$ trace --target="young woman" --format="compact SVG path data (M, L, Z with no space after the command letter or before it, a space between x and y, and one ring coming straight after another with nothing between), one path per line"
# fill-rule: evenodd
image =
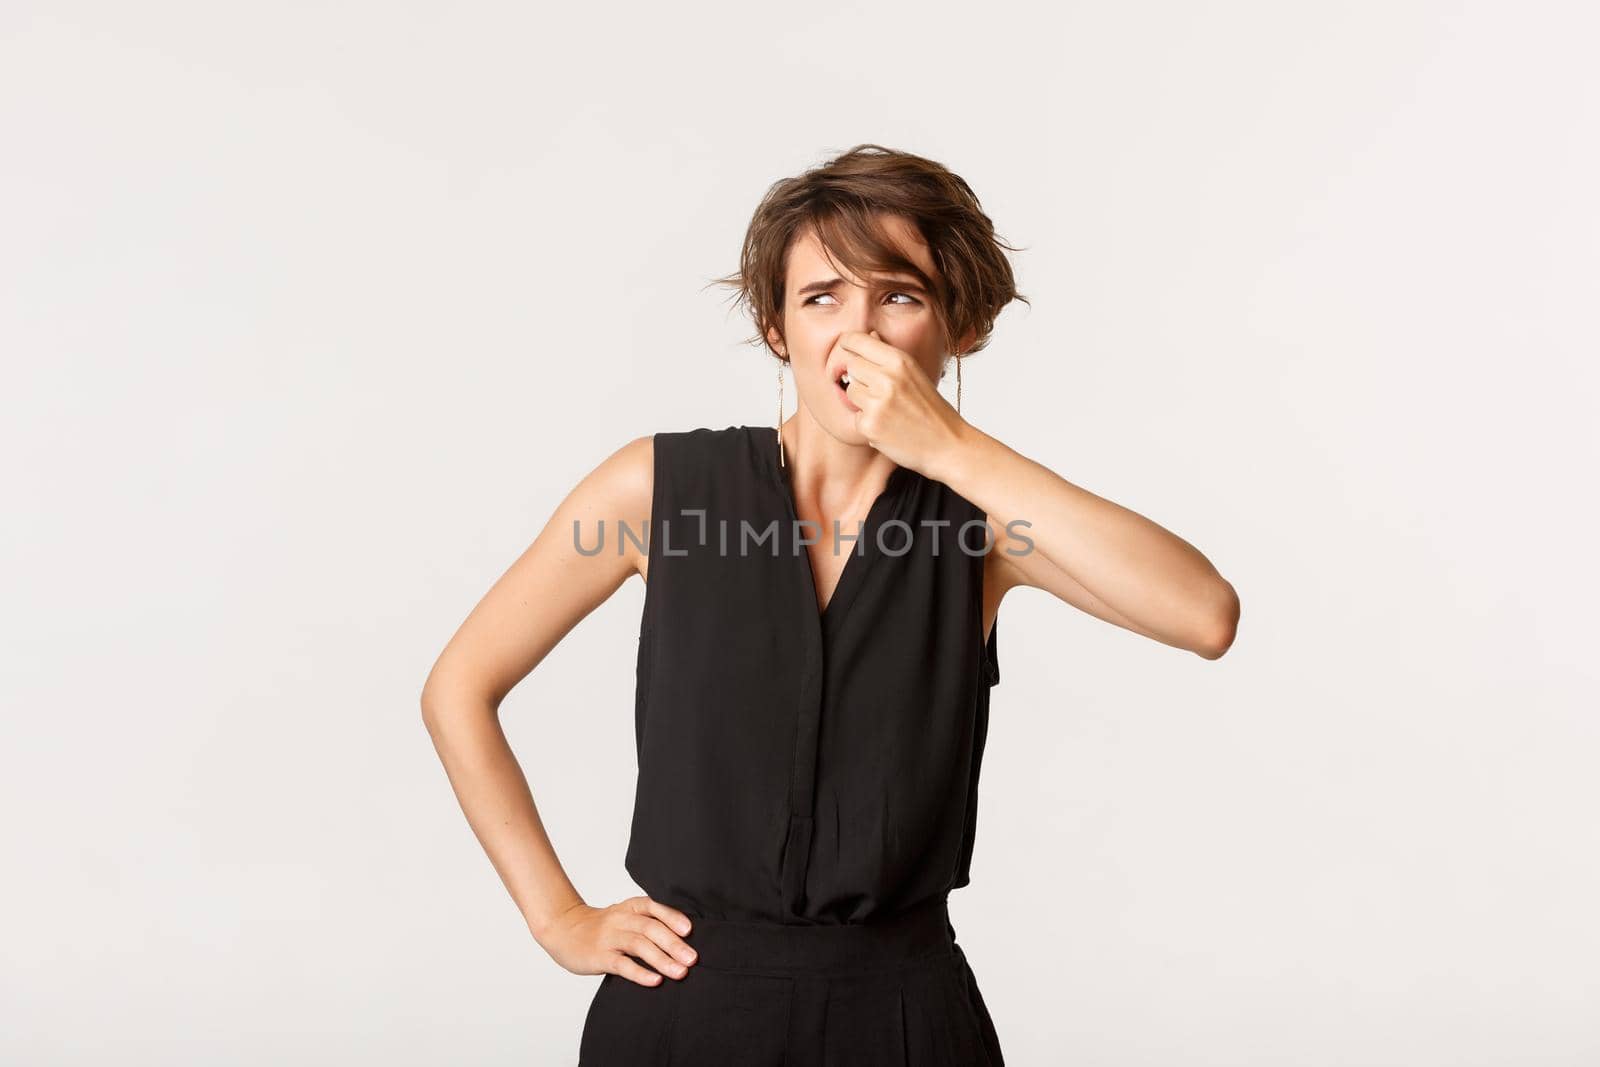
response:
M991 223L965 181L934 161L865 144L769 190L750 224L734 285L778 364L779 423L657 432L626 443L573 488L536 540L484 597L442 653L422 693L423 717L464 812L540 945L567 970L601 977L580 1038L580 1065L1002 1065L997 1033L948 917L947 893L968 883L990 688L999 681L996 612L1009 588L1033 585L1100 619L1212 660L1231 645L1240 609L1234 590L1194 547L1145 518L1070 483L960 415L960 363L987 345L996 315L1019 294ZM587 904L564 874L497 719L499 701L583 618L636 572L646 583L636 667L637 795L624 867L645 893L603 907ZM783 367L792 367L799 406L783 418ZM937 388L954 360L956 406Z

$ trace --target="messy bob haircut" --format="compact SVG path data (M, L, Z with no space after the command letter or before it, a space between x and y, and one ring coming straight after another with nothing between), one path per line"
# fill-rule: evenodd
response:
M865 279L877 273L903 272L916 278L933 296L933 307L943 333L946 352L971 328L975 340L961 359L987 346L997 315L1013 300L1030 303L1017 289L1012 269L1002 250L1021 251L997 238L992 222L965 180L934 160L868 143L860 144L826 162L772 185L754 212L743 243L738 272L710 282L736 289L736 306L746 306L758 333L746 343L764 344L780 359L785 359L770 345L769 332L784 340L783 319L787 256L797 237L814 231L830 260L843 264L855 277ZM927 244L939 276L931 277L899 251L875 218L886 213L910 220Z

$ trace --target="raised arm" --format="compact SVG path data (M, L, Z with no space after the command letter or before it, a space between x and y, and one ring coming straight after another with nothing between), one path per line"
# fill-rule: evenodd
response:
M967 423L959 422L944 438L929 465L940 479L986 512L994 539L985 580L997 597L1016 585L1038 587L1098 618L1207 659L1219 659L1233 643L1241 607L1235 589L1193 545L1141 515L1074 484Z
M678 934L688 932L688 919L679 911L641 895L601 909L588 906L567 877L546 834L528 784L500 726L499 707L506 694L541 661L571 629L647 563L636 545L624 537L620 554L615 529L621 519L636 533L650 517L653 482L653 442L649 435L631 441L602 462L567 495L530 546L493 585L453 635L432 668L421 694L422 716L464 815L537 940L562 967L579 974L613 972L648 985L661 979L629 958L629 952L662 972L680 976L667 952L691 961L694 955ZM601 519L605 521L605 551L586 555L578 548L594 549ZM578 522L582 541L574 540L574 522Z
M1021 585L1038 587L1099 618L1210 660L1220 658L1233 643L1241 607L1234 588L1193 545L1139 514L1077 486L965 421L938 391L932 371L873 331L845 330L836 342L847 353L839 367L852 377L845 394L858 408L855 429L893 460L942 482L986 513L993 539L984 574L985 619L991 619L1007 589Z

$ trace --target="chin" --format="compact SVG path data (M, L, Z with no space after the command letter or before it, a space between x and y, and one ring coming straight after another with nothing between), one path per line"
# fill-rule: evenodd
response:
M865 446L869 443L864 435L856 430L853 418L848 413L840 417L836 417L830 422L823 422L824 428L837 440L845 444Z

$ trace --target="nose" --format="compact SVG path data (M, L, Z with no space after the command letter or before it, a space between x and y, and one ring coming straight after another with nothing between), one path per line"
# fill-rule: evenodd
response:
M882 333L880 321L881 317L876 308L869 305L865 302L861 302L851 309L847 317L850 322L842 329L869 332L876 328Z
M871 301L857 301L852 303L843 315L837 320L841 331L856 331L867 333L877 330L880 337L884 335L883 317L877 308L871 305Z

